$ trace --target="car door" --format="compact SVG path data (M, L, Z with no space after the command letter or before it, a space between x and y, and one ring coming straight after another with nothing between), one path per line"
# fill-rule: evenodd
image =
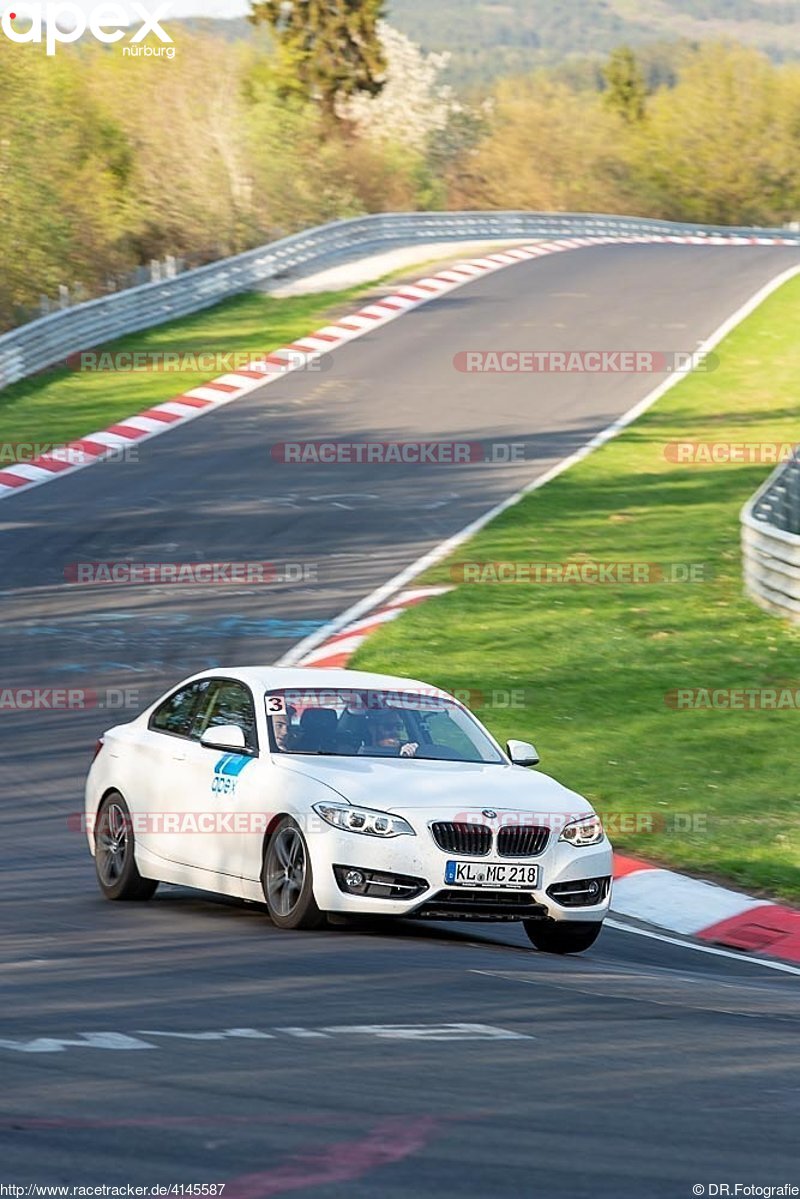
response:
M241 681L219 677L211 680L211 685L196 708L188 738L181 743L180 787L170 799L170 809L178 816L167 839L169 858L192 868L240 877L242 826L240 812L253 806L251 797L256 794L259 769L259 748L254 701L250 688ZM200 739L222 725L236 725L243 733L247 752L239 753L203 745Z
M134 772L126 797L135 820L136 839L143 848L162 857L168 857L167 842L173 797L180 793L183 784L182 771L186 758L186 750L196 713L208 694L211 684L211 679L201 679L181 686L169 695L153 712L137 743Z

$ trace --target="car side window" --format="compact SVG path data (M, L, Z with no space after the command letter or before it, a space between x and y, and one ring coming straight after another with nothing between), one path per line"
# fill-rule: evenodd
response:
M191 738L199 740L208 729L222 725L235 725L243 730L246 747L255 753L258 748L254 702L249 688L239 682L231 680L217 680L213 693L208 702L202 704L192 725Z
M149 729L181 736L188 736L199 699L208 687L208 680L200 680L180 689L167 698L155 711L149 721Z
M220 686L220 680L215 679L210 681L209 687L197 706L189 735L194 740L199 740L209 724L214 709L216 697Z

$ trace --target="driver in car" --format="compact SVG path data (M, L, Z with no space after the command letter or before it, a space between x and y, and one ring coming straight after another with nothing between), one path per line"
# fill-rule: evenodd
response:
M394 749L398 751L399 756L415 756L420 743L405 741L405 731L402 719L398 712L383 711L376 714L373 718L373 734L375 747Z
M292 726L292 719L295 714L295 709L287 705L286 713L275 714L272 718L272 729L277 749L284 752L289 751L295 746L297 738L296 733Z

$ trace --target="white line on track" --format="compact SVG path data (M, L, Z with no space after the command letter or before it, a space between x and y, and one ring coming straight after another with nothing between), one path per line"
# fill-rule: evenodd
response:
M139 1036L113 1031L88 1031L65 1037L38 1037L26 1039L0 1039L0 1049L15 1052L43 1054L59 1053L73 1049L96 1049L114 1052L163 1049L162 1045L143 1040L145 1036L181 1041L212 1043L227 1042L233 1039L257 1040L276 1039L275 1034L282 1033L293 1038L365 1037L393 1042L426 1041L461 1041L536 1040L534 1036L497 1026L471 1022L435 1023L325 1026L320 1029L307 1029L296 1026L277 1028L267 1031L250 1028L236 1028L207 1031L184 1031L138 1030Z
M800 976L800 968L784 962L769 960L744 953L740 953L693 941L689 941L622 923L608 917L604 923L607 927L687 949L763 967L777 971Z
M784 962L772 960L720 948L704 943L687 940L620 922L610 917L604 921L604 927L673 945L677 947L700 952L710 955L730 959L754 966L760 966L776 971L800 976L800 968ZM467 972L487 976L508 977L508 972L504 971L470 968ZM475 947L485 948L485 943L474 942ZM592 959L587 960L590 964Z

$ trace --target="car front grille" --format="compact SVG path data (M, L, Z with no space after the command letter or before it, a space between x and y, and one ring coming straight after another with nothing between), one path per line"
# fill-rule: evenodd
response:
M549 828L530 825L513 825L499 829L497 836L497 850L499 855L505 857L531 857L536 856L543 852L548 842L549 836Z
M491 828L487 825L462 822L436 822L431 825L431 832L438 846L446 852L467 856L486 856L491 849L493 836Z
M495 892L482 889L448 889L436 893L412 913L413 918L423 918L449 920L465 919L474 920L511 920L544 918L547 914L547 908L538 902L530 892L505 891Z
M440 822L431 824L432 836L441 850L461 856L487 856L495 845L495 835L490 825L464 822ZM511 858L532 857L541 854L547 846L549 835L549 828L531 825L510 825L499 829L496 835L496 849L499 856Z
M451 902L482 906L488 905L502 907L511 904L522 904L527 907L537 904L531 891L514 891L510 890L494 891L480 888L472 890L459 888L441 891L430 902Z

